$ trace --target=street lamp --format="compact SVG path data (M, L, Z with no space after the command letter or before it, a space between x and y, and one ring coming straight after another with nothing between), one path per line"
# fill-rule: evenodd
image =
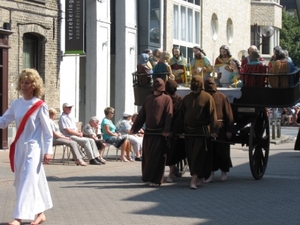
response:
M258 26L256 22L254 25L254 42L257 47L258 47L263 44L263 40L265 39L269 39L274 33L275 31L274 27L270 25L264 26L261 28L261 32L258 31ZM259 45L258 43L258 39L257 41L258 37L257 39L258 35L261 39L262 37L262 41Z

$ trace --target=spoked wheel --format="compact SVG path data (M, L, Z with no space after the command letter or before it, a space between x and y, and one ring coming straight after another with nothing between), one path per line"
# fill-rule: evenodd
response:
M261 179L263 176L265 172L267 165L269 153L270 137L269 123L267 115L265 109L261 109L251 124L249 142L249 159L252 176L257 180Z

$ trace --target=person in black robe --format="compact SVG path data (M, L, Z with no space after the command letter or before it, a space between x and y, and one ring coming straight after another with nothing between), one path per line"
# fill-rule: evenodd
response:
M295 142L294 149L295 150L296 150L300 151L300 129L299 127L297 137Z
M170 146L168 146L167 151L167 158L166 165L169 166L170 170L166 182L173 182L173 179L176 175L176 169L175 165L181 161L182 160L186 158L185 152L184 139L183 139L178 136L172 136L170 139ZM176 94L177 88L178 85L176 81L170 80L169 79L166 83L166 90L167 94L171 97L173 104L173 116L171 126L171 130L172 134L178 134L182 132L182 120L180 112L182 103L182 97Z
M209 155L210 154L209 141L210 136L216 138L218 133L217 122L216 107L213 99L211 95L204 91L204 87L203 78L199 75L195 75L191 81L191 88L192 92L185 96L182 103L181 112L183 116L183 122L185 137L185 146L190 172L192 176L190 184L190 189L197 189L197 186L201 185L204 178L208 178L210 176L212 167Z
M150 182L150 186L158 187L163 182L167 148L167 140L166 140L169 135L173 113L173 105L172 100L169 95L165 94L165 82L160 78L156 78L153 84L153 94L148 96L145 100L131 129L131 133L137 133L142 127L145 122L146 124L145 132L143 140L142 172L142 180L145 182Z
M219 130L217 141L221 142L216 142L212 141L211 145L212 149L212 156L213 164L211 176L204 182L210 182L214 181L214 171L221 170L221 180L224 181L227 179L227 172L229 172L229 168L232 167L232 164L230 156L230 144L225 142L229 142L232 136L232 130L234 126L234 119L232 111L231 106L226 96L222 93L217 91L216 84L212 78L208 78L204 83L205 91L211 94L215 102L218 122L218 126Z

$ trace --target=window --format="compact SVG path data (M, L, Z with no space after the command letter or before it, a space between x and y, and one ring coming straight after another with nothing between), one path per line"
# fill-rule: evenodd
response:
M227 40L230 45L232 43L233 33L233 24L231 19L228 19L227 24Z
M279 31L273 27L271 28L275 30L271 33L266 33L265 28L266 27L258 26L251 26L251 45L256 45L261 53L261 54L268 55L273 54L273 47L271 47L280 44L275 41L279 40ZM265 36L261 35L264 33ZM274 36L273 33L274 32Z
M187 43L191 43L191 45L200 44L200 29L201 31L200 24L200 8L196 6L194 6L188 3L184 3L183 1L180 1L181 4L174 4L173 13L174 11L174 37L173 37L175 42L177 41L180 46L183 44L186 45Z
M149 6L150 12L150 36L149 34L150 39L150 43L152 43L160 45L161 39L160 41L161 27L161 9L160 0L150 0L150 8Z
M190 63L193 58L194 58L193 53L193 49L192 47L180 46L180 49L183 57L186 58L188 63ZM178 47L178 45L173 45L173 47Z
M184 1L180 0L174 0L173 12L174 14L173 42L174 46L179 46L181 50L182 54L187 60L189 63L193 57L193 53L192 48L197 45L199 46L201 37L200 33L201 29L201 18L200 12L201 10L200 5L200 1L194 0L188 0Z
M200 5L200 0L183 0L193 4L201 6Z
M178 13L179 13L178 5L174 5L174 10L173 14L174 22L173 21L174 30L173 28L174 39L178 39L179 35L178 33L179 31L178 32L179 24L179 17Z
M23 43L23 68L33 68L37 69L38 63L37 58L38 60L38 37L34 35L30 34L26 33L28 34L24 34Z

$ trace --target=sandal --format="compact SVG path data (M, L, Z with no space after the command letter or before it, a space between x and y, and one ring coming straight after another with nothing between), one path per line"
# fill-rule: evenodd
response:
M76 165L79 166L79 165L82 166L87 166L87 162L86 164L82 159L78 159L80 160L77 160Z
M102 164L106 164L106 160L102 158L98 157L100 158L98 158L99 160Z
M130 162L125 158L127 157L122 156L124 157L120 157L120 161L123 162Z
M126 159L131 162L135 161L130 157L127 156Z
M159 187L160 185L161 184L151 183L148 185L151 187Z

